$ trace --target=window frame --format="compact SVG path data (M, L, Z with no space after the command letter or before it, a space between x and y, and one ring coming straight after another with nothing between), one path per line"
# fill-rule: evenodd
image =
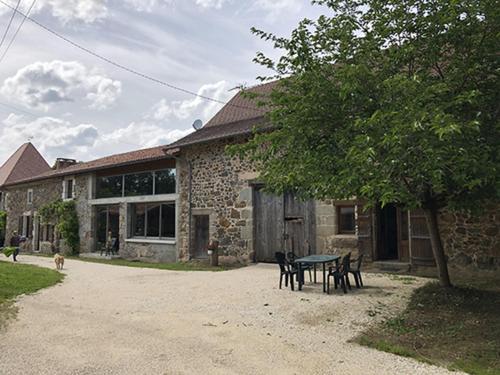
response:
M75 199L76 191L75 192L76 182L74 177L71 178L67 178L63 180L63 188L62 197L64 201L72 200ZM69 182L71 182L71 189L70 196L68 196L70 190L69 187Z
M143 202L129 203L127 211L128 221L127 239L132 240L150 240L161 241L176 240L177 234L177 206L175 201L161 201L159 202ZM174 237L170 237L162 236L162 222L163 206L165 205L169 205L174 207ZM159 207L158 230L159 236L157 237L148 236L148 214L149 208L158 205ZM136 210L132 208L138 205L144 205L144 229L143 227L144 236L136 236L135 233L136 226L135 221L132 215L133 213L135 215Z
M356 205L354 204L338 204L340 205L336 205L337 227L337 234L344 235L355 235L356 233ZM343 221L341 212L342 208L352 208L353 210L353 214L352 212L353 218L353 229L351 230L345 230L342 228L343 224L344 221Z
M168 195L177 194L177 168L165 168L161 169L147 170L128 173L110 175L96 176L95 181L95 199L102 199L125 198L148 197L159 195ZM144 174L146 173L150 173L152 177L152 195L126 195L126 186L125 182L126 180L126 176L129 176L137 174ZM112 177L117 177L121 178L121 195L117 196L105 197L98 197L98 180L104 178L110 178ZM159 172L163 172L167 170L171 170L174 174L174 191L170 193L156 194L156 174Z
M32 205L33 204L33 200L34 196L33 189L28 189L27 192L27 203L28 205Z

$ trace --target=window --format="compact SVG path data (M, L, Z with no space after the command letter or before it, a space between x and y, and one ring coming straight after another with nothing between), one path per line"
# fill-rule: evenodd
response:
M155 174L155 195L162 194L172 194L176 192L176 169L169 169L162 171L157 171Z
M125 187L124 191L126 196L136 196L153 195L153 172L144 172L146 173L141 173L125 175Z
M119 205L111 205L107 206L96 206L96 251L99 251L105 248L108 238L111 234L111 239L116 239L116 246L115 250L118 251L119 249Z
M49 224L47 224L42 227L41 241L44 242L51 242L51 244L54 240L54 226Z
M355 206L338 206L337 210L338 226L338 234L355 234Z
M33 202L33 189L28 189L27 194L27 202L28 204L32 204Z
M73 179L69 179L64 181L63 182L63 199L73 199L74 197L74 181Z
M123 176L98 177L96 183L96 198L103 198L122 197L123 193Z
M98 177L96 183L96 199L105 198L129 197L138 196L145 196L165 194L175 194L176 190L176 169L166 169L153 172L152 171L113 176L102 177Z
M160 239L175 238L175 203L166 203L130 204L130 222L131 224L129 234L130 237Z

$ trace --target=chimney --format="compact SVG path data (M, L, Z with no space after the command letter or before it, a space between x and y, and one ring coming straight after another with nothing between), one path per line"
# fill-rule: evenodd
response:
M53 167L54 170L60 170L76 164L78 162L74 159L58 158L57 158L54 166Z

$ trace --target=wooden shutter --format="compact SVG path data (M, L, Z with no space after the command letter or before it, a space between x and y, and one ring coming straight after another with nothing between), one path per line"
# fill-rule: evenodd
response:
M410 210L410 248L412 264L426 266L434 266L435 264L431 243L430 236L428 231L426 218L422 209Z
M373 236L372 213L372 209L368 209L364 211L362 205L358 205L357 210L357 219L358 241L358 245L359 253L364 255L365 259L366 258L372 259L373 249Z

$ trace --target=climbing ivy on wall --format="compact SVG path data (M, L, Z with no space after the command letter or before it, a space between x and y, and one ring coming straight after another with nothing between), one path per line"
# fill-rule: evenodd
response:
M38 210L42 223L48 223L50 222L55 223L57 231L59 232L74 255L78 253L80 240L79 235L79 225L78 216L76 210L76 205L74 201L67 201L57 200L43 206Z

